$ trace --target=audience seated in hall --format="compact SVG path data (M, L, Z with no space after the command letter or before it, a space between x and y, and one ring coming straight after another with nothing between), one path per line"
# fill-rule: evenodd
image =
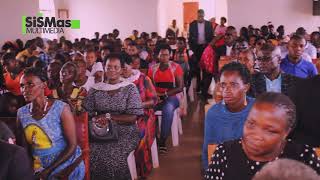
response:
M184 115L179 100L184 88L188 90L186 99L194 100L200 107L209 102L215 104L206 107L208 111L205 118L202 157L202 169L209 169L205 174L205 179L250 179L262 168L255 178L260 178L266 174L273 177L273 173L262 173L282 166L282 161L268 164L264 171L263 165L278 158L290 158L305 163L319 173L318 161L311 147L320 147L318 130L320 114L318 105L320 101L320 75L317 75L320 67L320 32L316 31L309 34L303 26L292 33L287 32L285 26L281 24L277 29L271 22L258 28L251 25L237 29L232 24L226 25L227 19L222 17L219 25L212 21L205 21L203 10L199 10L195 21L184 25L184 32L190 31L188 38L180 37L176 19L163 38L156 32L134 30L129 38L120 39L120 31L114 28L112 32L97 32L89 39L85 37L70 39L63 36L53 40L37 37L24 42L20 39L3 42L0 52L0 115L12 131L4 124L0 122L0 139L29 148L28 154L16 147L4 145L4 149L10 149L9 156L0 160L0 179L20 179L23 173L25 179L32 178L32 172L37 177L53 179L54 175L76 179L82 178L93 179L127 179L131 177L127 160L129 153L134 154L138 178L147 179L153 167L151 147L157 138L159 154L163 155L168 152L167 140L171 130L175 109L180 110L180 116ZM100 128L107 125L115 126L118 130L118 141L99 142L95 141L90 131L79 136L94 120ZM218 146L212 158L208 160L208 146ZM162 113L160 132L155 114L156 110ZM5 119L18 117L18 126L7 123ZM11 165L17 166L17 173L13 175L10 169ZM20 170L16 162L20 161L26 169ZM25 164L32 159L33 171ZM85 141L86 146L78 147L80 139ZM193 107L193 103L187 101L188 108ZM226 159L220 157L225 152ZM212 94L214 101L210 100Z

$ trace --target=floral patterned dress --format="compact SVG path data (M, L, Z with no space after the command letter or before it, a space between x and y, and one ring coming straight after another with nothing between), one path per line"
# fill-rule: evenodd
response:
M141 116L137 121L140 133L140 143L135 151L135 155L138 175L141 177L147 177L150 173L152 169L152 165L151 148L153 142L155 138L156 130L156 119L153 108L144 109L144 116ZM150 78L141 73L140 77L133 83L137 86L142 102L152 99L156 102L157 100L157 95L154 87L152 83Z
M81 87L76 87L76 85L73 89L72 93L71 94L69 98L63 99L58 95L62 93L63 92L59 92L58 89L56 89L52 90L52 97L55 99L60 99L65 102L69 104L72 112L73 112L74 115L78 115L83 112L85 111L82 107L82 102L87 95L87 92L85 88Z

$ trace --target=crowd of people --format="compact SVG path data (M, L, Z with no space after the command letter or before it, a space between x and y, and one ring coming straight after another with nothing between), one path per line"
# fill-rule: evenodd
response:
M287 162L272 163L283 158L295 160L293 164L299 161L306 165L313 176L320 172L320 161L313 147L320 147L318 126L320 117L317 106L320 100L320 78L318 74L320 63L320 31L315 31L310 34L302 27L291 34L286 34L284 25L279 26L275 32L272 22L258 29L250 25L239 30L232 26L226 26L227 19L222 16L220 25L216 23L214 17L210 22L204 19L204 10L198 10L198 20L191 22L187 38L180 36L175 19L163 38L155 32L149 33L134 30L131 36L121 40L118 29L114 29L112 33L100 35L97 31L93 39L82 38L71 41L64 38L49 40L38 37L24 42L20 40L5 42L1 49L0 80L0 113L2 117L17 118L17 131L14 135L5 124L0 124L0 138L7 143L0 142L1 156L14 157L7 161L7 172L0 171L0 177L7 179L31 179L35 178L48 179L62 178L77 179L84 179L86 169L82 157L82 149L77 142L76 127L77 116L83 113L88 113L90 172L91 179L114 179L119 180L131 178L127 158L131 152L135 152L136 165L139 178L146 179L152 170L151 146L156 138L160 155L168 153L167 142L174 116L174 111L182 105L183 88L192 89L192 78L196 79L196 91L202 103L207 104L209 99L215 99L215 103L207 112L204 124L204 138L202 158L203 175L205 179L260 179L277 173L267 173ZM208 147L211 143L217 145L216 149L208 160ZM159 129L155 114L158 110L162 112L162 121ZM21 171L12 171L14 165L23 166ZM213 81L216 85L212 92L209 88Z

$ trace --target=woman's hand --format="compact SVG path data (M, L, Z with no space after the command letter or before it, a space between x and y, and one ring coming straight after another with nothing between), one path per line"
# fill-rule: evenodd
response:
M68 179L68 175L67 177L64 171L62 171L54 175L55 178L59 180L67 180Z
M45 180L47 180L51 172L50 170L46 169L45 169L34 176L36 176L36 179Z

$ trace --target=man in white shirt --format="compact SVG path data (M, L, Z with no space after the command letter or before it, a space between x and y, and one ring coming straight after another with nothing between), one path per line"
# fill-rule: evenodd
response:
M211 41L212 41L213 37L213 30L211 22L204 19L204 10L200 9L199 11L198 9L198 19L190 23L189 32L189 38L188 40L190 49L194 52L195 57L196 61L191 67L195 69L190 71L195 72L196 72L197 82L200 82L200 73L199 62L201 58L201 56L204 50ZM197 86L197 91L200 91L200 83L197 83L198 87Z

